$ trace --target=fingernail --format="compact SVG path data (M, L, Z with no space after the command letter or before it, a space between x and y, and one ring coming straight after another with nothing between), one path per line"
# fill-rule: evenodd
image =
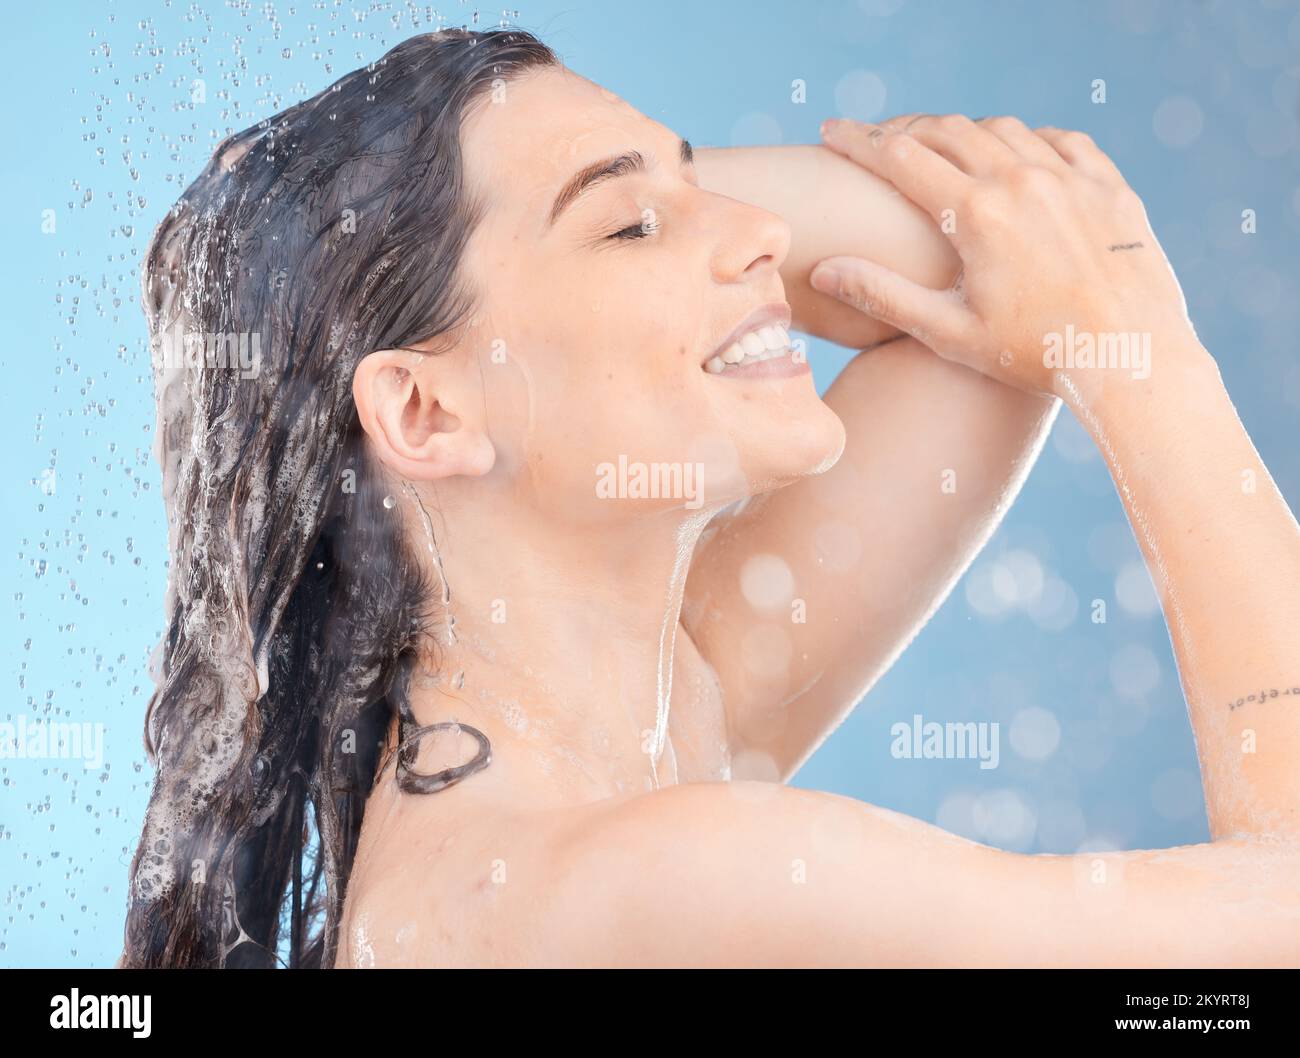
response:
M838 296L841 284L841 275L834 267L826 264L819 264L810 275L810 284L817 291L834 296Z
M825 139L834 137L842 126L844 122L840 119L834 118L828 118L821 123L820 130L820 135Z

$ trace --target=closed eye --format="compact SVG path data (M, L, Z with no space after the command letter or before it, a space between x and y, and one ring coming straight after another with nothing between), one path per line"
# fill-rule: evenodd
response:
M652 215L637 223L610 234L607 238L616 239L632 239L643 238L655 233L659 228L659 221Z

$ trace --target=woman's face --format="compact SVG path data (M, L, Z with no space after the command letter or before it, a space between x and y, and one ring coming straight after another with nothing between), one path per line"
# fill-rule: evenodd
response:
M611 93L560 66L506 81L467 116L462 133L467 183L486 209L467 247L464 277L478 294L479 310L466 337L483 375L486 429L496 450L495 471L529 492L527 502L587 520L599 520L636 503L693 509L709 507L825 469L840 455L844 440L842 423L817 395L806 362L787 351L756 361L789 319L779 268L789 248L790 228L779 216L699 188L682 139ZM584 169L622 157L622 163L567 201L561 192ZM738 335L746 360L717 371L738 353L720 356Z

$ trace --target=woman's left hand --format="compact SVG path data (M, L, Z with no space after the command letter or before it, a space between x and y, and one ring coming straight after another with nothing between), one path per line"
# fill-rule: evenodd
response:
M1178 284L1151 230L1142 203L1107 156L1083 133L1049 129L1031 130L1013 117L974 121L961 115L911 115L876 126L843 120L824 122L823 138L830 147L887 180L933 217L960 255L964 269L952 291L933 291L863 258L834 257L819 263L811 284L912 335L939 354L1020 389L1058 395L1064 374L1045 352L1070 335L1146 334L1167 378L1177 374L1182 361L1196 360L1197 343ZM1128 384L1129 372L1086 371L1076 385Z

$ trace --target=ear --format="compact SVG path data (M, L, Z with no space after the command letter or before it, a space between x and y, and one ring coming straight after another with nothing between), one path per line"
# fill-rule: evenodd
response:
M359 364L353 377L353 394L360 421L382 464L406 480L432 481L460 475L477 476L487 473L495 462L495 452L482 421L482 396L466 377L455 353L422 353L399 350L381 350L368 354Z

